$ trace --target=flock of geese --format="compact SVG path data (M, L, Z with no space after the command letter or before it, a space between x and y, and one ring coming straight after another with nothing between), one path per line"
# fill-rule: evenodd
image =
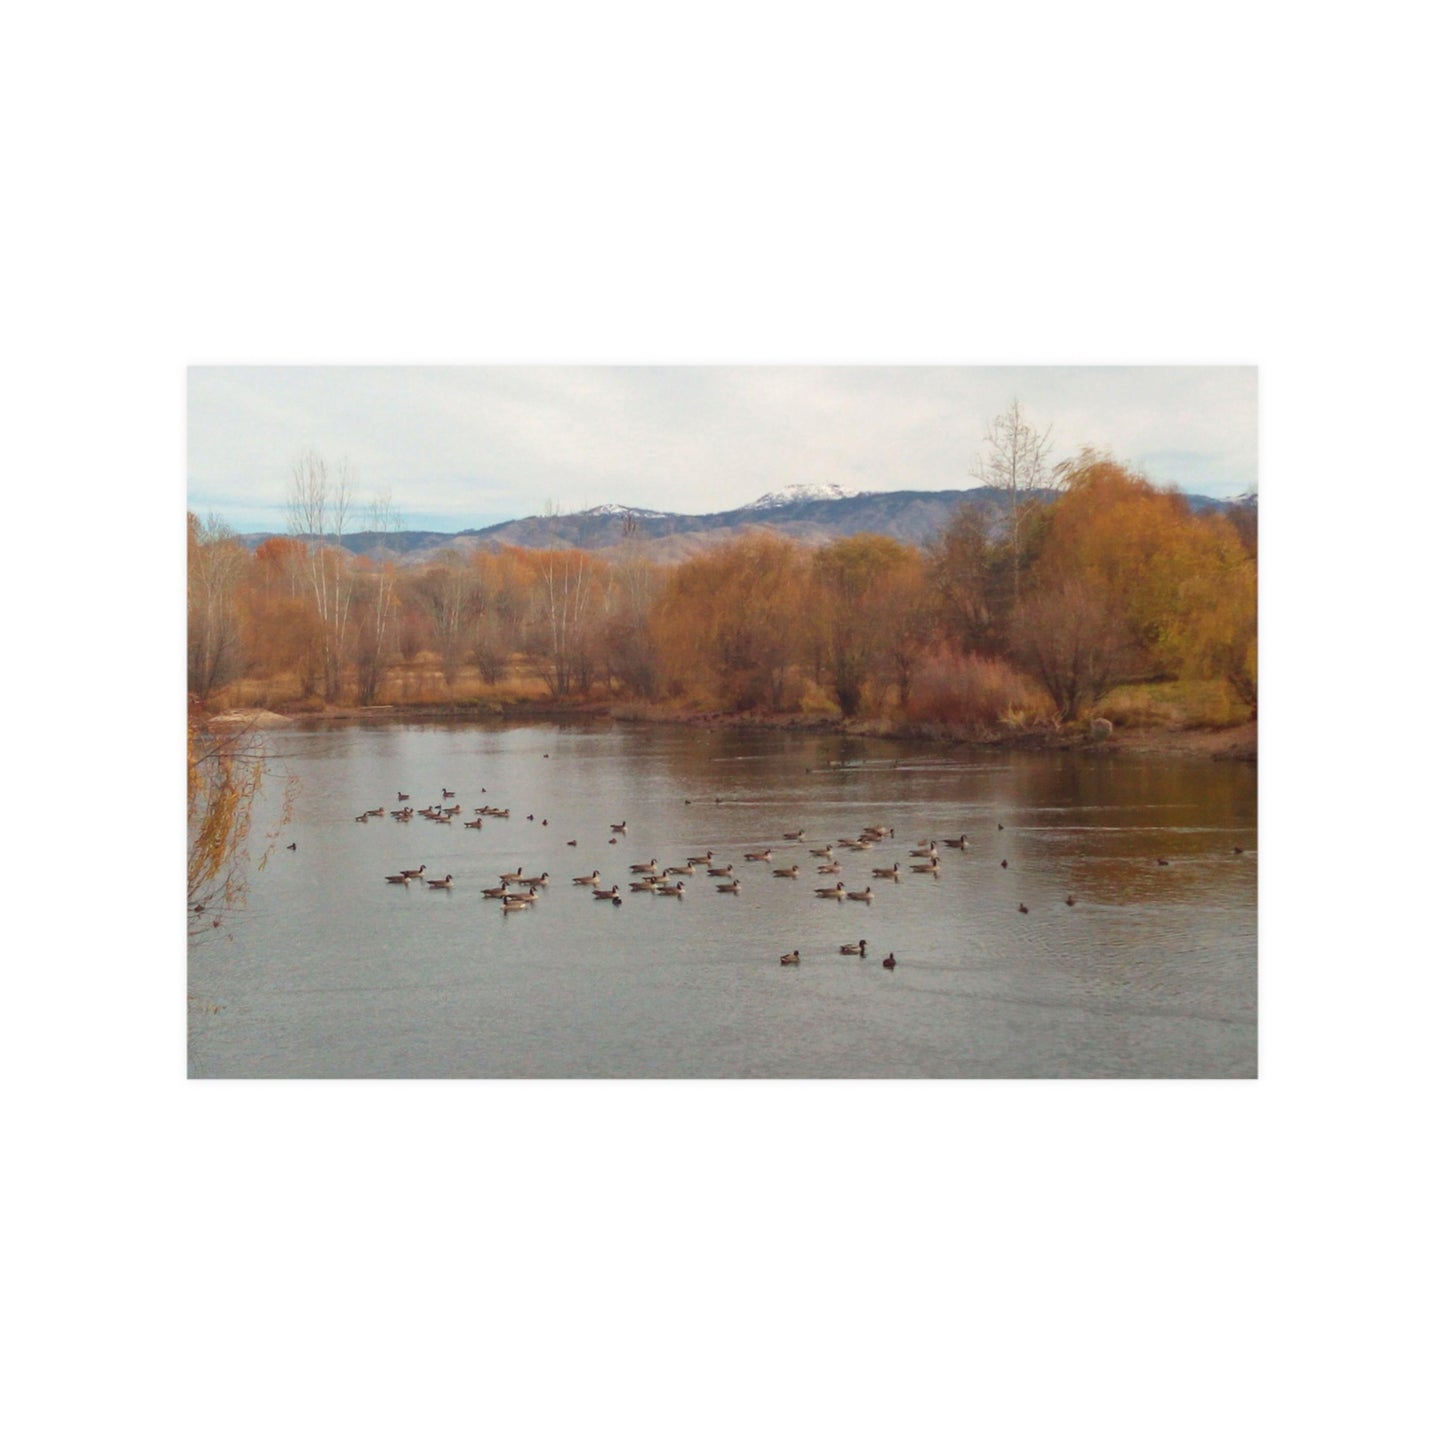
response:
M871 881L860 889L847 887L840 877L846 853L865 853L894 837L893 828L869 824L855 836L837 838L835 842L807 847L808 862L784 864L774 858L774 849L808 845L803 829L782 833L782 843L743 851L741 865L720 859L711 848L672 865L662 865L656 857L629 865L628 891L683 899L689 878L710 878L717 893L739 894L746 865L768 865L774 879L798 880L810 866L814 877L832 877L835 881L813 887L816 899L871 904L875 896ZM522 912L534 906L552 880L548 871L528 874L520 864L513 871L498 875L498 884L480 889L482 895L497 902L504 914ZM388 814L402 824L417 818L448 825L463 811L452 790L442 789L442 803L413 810L408 793L397 793L398 809L373 808L355 816L359 824ZM908 873L936 877L940 872L939 840L922 840L908 850ZM619 908L625 897L620 883L604 884L600 868L571 879L572 887L589 888L593 899ZM384 876L387 885L409 886L414 883L432 890L450 890L456 881L452 874L428 878L426 864ZM486 819L510 819L511 810L487 805L475 807L473 820L464 822L464 827L479 830ZM871 867L872 880L897 883L904 880L903 864L895 860L891 865ZM862 939L838 946L839 955L867 958L868 942ZM968 835L942 838L943 848L963 851L970 847ZM609 825L609 845L615 845L628 833L626 821ZM778 958L783 967L800 965L801 950L795 949ZM891 951L882 961L883 968L892 972L898 962ZM1064 901L1071 907L1078 901L1071 892ZM1020 901L1019 912L1028 913L1028 907ZM576 838L565 846L577 847Z

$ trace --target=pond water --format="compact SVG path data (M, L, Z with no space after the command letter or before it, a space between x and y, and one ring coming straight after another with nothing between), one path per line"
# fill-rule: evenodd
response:
M1257 916L1256 775L1252 765L1178 758L986 752L822 735L601 723L572 726L309 725L266 735L270 751L300 782L296 811L235 921L190 946L187 1060L193 1078L809 1078L1252 1077L1256 1074ZM742 881L729 895L698 867L679 898L630 891L631 864L677 865L709 850ZM480 892L511 870L550 878L533 906L511 914ZM355 817L367 809L443 804L462 808L451 824ZM453 875L450 889L385 883L385 876L425 865L426 880ZM595 870L624 897L615 907L570 880ZM849 890L873 889L870 903L816 898L814 890L841 879ZM912 848L937 840L938 873L912 872ZM894 831L866 852L838 845L871 825ZM821 876L809 849L831 843L842 873ZM257 837L278 805L274 790L262 801ZM481 805L511 810L465 829ZM744 862L744 852L772 846L771 862ZM898 863L899 882L871 876ZM864 957L838 952L863 938ZM967 850L943 846L966 833Z

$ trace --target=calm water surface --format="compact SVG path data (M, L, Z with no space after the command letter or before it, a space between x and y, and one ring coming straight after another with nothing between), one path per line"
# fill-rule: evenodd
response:
M1191 760L994 754L824 736L603 724L577 726L321 725L268 734L269 747L301 782L299 805L277 848L234 924L190 948L189 1070L192 1077L854 1077L1254 1077L1256 1070L1256 775L1252 765ZM629 892L631 863L672 865L710 849L743 880L738 895L721 894L700 869L678 899ZM534 908L510 915L479 892L513 869L551 877ZM833 842L848 888L874 887L872 904L817 899L814 847ZM463 809L452 824L354 817L367 808L440 803L446 787ZM428 879L454 875L451 890L385 884L383 876L425 864ZM570 881L595 869L626 896L615 908ZM863 853L836 847L867 825L892 826L894 837ZM939 874L912 874L910 848L938 839ZM511 818L464 829L480 804L510 808ZM743 851L770 845L771 864L743 862ZM866 958L840 956L840 944L868 940ZM900 883L870 877L897 861ZM800 967L780 968L779 955L797 949ZM942 846L966 832L967 852ZM796 861L799 879L772 876Z

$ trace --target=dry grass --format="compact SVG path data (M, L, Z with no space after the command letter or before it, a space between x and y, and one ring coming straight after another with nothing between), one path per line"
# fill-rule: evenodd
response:
M1218 679L1127 684L1114 688L1094 711L1096 715L1110 719L1117 726L1129 728L1161 727L1170 728L1237 726L1249 720L1249 709L1238 700L1226 681Z

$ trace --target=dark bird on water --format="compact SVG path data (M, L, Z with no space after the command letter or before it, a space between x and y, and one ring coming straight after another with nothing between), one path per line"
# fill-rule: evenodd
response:
M795 950L780 957L780 964L784 966L798 965L800 961L800 956L799 951Z
M296 843L293 842L287 846L287 851L296 851L297 847ZM1241 850L1235 850L1238 851L1243 851Z
M1161 857L1156 860L1158 866L1169 866L1169 860Z
M1007 868L1008 864L1007 859L1001 861L1001 867Z
M1071 907L1075 905L1077 901L1076 897L1071 893L1065 898L1066 905Z
M896 959L891 952L883 961L883 967L891 971L896 967Z
M1030 911L1025 904L1021 902L1017 908L1020 913L1026 914Z

